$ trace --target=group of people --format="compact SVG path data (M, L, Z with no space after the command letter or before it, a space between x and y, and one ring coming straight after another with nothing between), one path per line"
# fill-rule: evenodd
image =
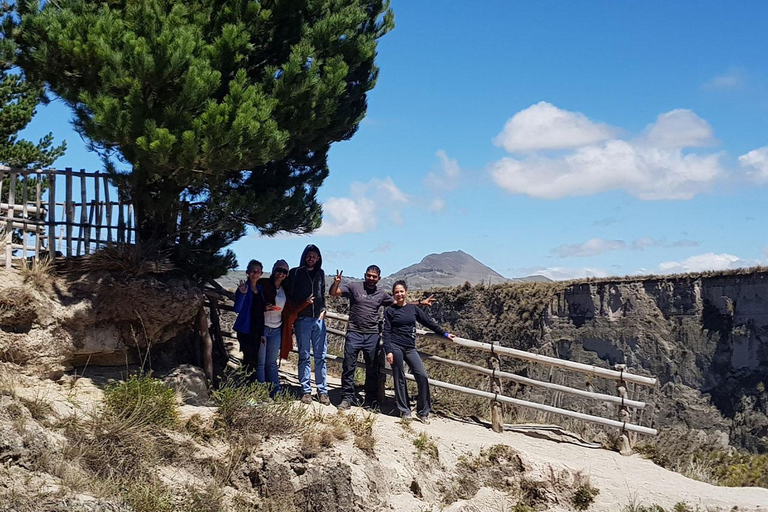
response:
M318 401L325 406L331 404L328 394L326 361L327 349L325 283L321 252L317 246L310 244L303 250L299 267L290 268L285 260L275 261L269 278L262 278L263 266L257 259L250 261L247 268L247 280L241 281L236 293L234 310L239 313L234 326L243 355L243 364L256 381L270 385L271 396L281 391L277 363L278 357L286 358L292 349L292 337L295 331L299 355L298 376L301 387L301 402L312 403L310 348L315 360L315 379ZM437 333L452 339L454 335L443 331L419 306L432 304L433 298L411 303L407 301L407 283L401 280L394 283L391 294L377 287L382 272L378 266L370 265L366 270L363 282L343 282L343 272L338 271L328 292L329 296L349 298L350 303L342 372L342 400L337 407L342 411L356 404L354 378L359 352L363 352L366 369L364 406L377 409L381 359L386 359L392 369L397 407L401 417L409 421L412 417L403 364L408 364L418 386L416 418L424 423L428 422L431 404L428 376L416 349L416 321ZM385 306L383 326L380 330L380 310Z

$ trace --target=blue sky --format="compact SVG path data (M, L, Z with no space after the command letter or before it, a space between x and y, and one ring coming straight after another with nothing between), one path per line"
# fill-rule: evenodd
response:
M330 159L331 174L318 194L325 208L324 226L312 236L263 238L253 233L232 245L242 266L253 257L269 266L279 257L296 265L303 246L315 242L323 252L326 270L344 269L347 275L361 276L367 264L377 263L386 276L432 253L461 249L510 278L539 273L552 278L679 272L768 264L768 76L768 38L765 34L768 4L762 1L602 2L434 2L393 0L397 27L379 42L380 79L369 97L368 115L352 140L334 145ZM32 139L50 130L70 148L55 166L96 169L101 165L70 127L67 108L57 102L42 108L24 135Z

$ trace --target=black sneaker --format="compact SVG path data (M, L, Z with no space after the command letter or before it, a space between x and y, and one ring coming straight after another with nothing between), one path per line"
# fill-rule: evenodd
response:
M378 401L373 400L375 401L370 402L366 401L365 403L364 401L363 408L365 409L374 411L378 411L380 407Z
M311 394L307 393L305 394L303 394L300 400L302 403L307 404L311 404L312 402L312 398Z
M352 407L350 403L346 398L342 400L342 401L337 407L338 410L348 410Z
M325 406L327 406L331 405L331 403L329 398L327 394L320 394L318 399L319 403Z

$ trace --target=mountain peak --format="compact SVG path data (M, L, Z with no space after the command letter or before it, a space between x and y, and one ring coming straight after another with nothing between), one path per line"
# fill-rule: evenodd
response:
M386 281L391 282L400 279L406 280L411 288L425 288L437 286L455 286L468 282L472 284L477 284L481 282L502 283L511 281L462 250L439 253L433 253L426 256L418 263L404 268L387 277Z

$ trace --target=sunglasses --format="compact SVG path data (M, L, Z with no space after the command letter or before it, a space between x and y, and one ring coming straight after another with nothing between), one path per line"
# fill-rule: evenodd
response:
M280 268L276 268L273 273L286 275L290 272L286 269Z

